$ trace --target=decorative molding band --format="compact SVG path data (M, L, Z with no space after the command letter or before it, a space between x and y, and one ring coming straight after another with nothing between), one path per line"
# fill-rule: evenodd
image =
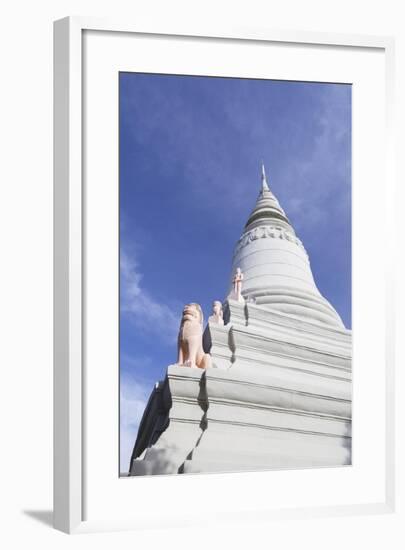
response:
M268 357L278 357L300 363L304 362L317 367L325 367L329 369L338 369L350 375L352 372L350 358L347 359L343 364L328 362L324 359L320 360L316 360L310 357L295 355L274 349L265 349L257 350L254 346L242 345L238 341L238 346L235 351L233 364L241 360L249 362L253 361L249 359L251 356L251 351L255 352L255 362L257 358L257 354L264 355ZM264 362L265 364L269 364L268 362ZM298 368L297 370L302 370Z
M318 436L323 437L329 437L337 439L341 439L350 441L352 438L351 436L343 435L338 435L326 432L318 432L309 430L305 430L293 428L283 427L269 426L261 424L249 423L234 421L220 420L210 419L208 424L214 424L231 425L239 427L251 429L253 428L291 433L296 433L304 435Z
M235 341L239 334L252 343L250 344L246 341L242 343L238 338L237 345L238 348L250 349L254 351L264 352L280 352L277 348L266 348L268 347L257 348L255 342L260 342L265 346L266 342L271 346L275 346L279 345L298 351L297 355L283 351L281 355L302 360L307 358L299 353L300 351L310 353L315 357L323 356L338 359L345 363L351 361L351 354L347 353L343 354L341 349L337 352L329 347L323 346L321 348L303 344L300 342L289 340L283 340L271 337L261 333L255 333L251 331L249 326L237 326L233 325L231 328ZM316 362L309 358L312 362Z
M322 372L311 370L302 367L280 364L267 358L265 360L255 356L254 359L254 364L263 365L263 368L276 367L277 369L291 371L299 373L303 373L312 376L335 380L352 383L351 376L351 370L339 366L319 365L328 369L334 369L348 375L346 376L339 376ZM238 356L237 361L245 363L253 362L243 356ZM279 354L273 354L279 357L283 356ZM302 363L302 358L297 362ZM228 370L232 367L230 366Z
M318 412L307 411L300 409L282 407L278 407L273 405L267 405L257 402L253 402L239 401L234 399L230 399L215 397L209 397L208 395L207 400L210 404L215 405L233 406L263 411L266 411L283 414L287 414L291 415L324 420L330 420L343 423L350 424L352 423L351 417L337 415Z
M263 225L264 226L259 226L243 234L239 240L235 248L235 254L237 254L241 249L255 241L259 239L268 238L283 239L295 244L301 248L307 256L306 251L300 239L295 236L291 232L279 227Z
M330 338L347 343L351 341L351 330L349 329L325 325L316 324L313 322L299 318L293 317L285 313L275 310L270 310L260 305L248 302L246 305L249 322L263 321L267 325L275 325L287 328L295 332L297 328L302 332L314 335L316 337L321 336L325 338ZM283 286L276 286L272 288L272 295L283 295L287 292L291 294L291 288ZM308 293L301 293L298 289L294 289L294 293L298 298L309 299ZM310 300L320 303L324 303L324 298L311 293ZM261 289L255 289L255 294L262 290L264 296L269 290L264 287Z
M322 394L314 392L301 391L291 387L291 388L262 383L255 383L244 380L240 380L216 376L206 379L206 385L210 384L210 388L207 387L207 393L212 390L211 386L216 383L221 383L241 385L247 387L258 388L297 395L307 398L313 398L345 404L351 404L351 400L345 398Z

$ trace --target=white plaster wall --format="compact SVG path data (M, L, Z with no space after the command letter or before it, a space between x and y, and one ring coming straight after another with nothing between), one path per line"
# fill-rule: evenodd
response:
M229 323L220 327L209 323L205 333L210 343L214 367L204 371L173 365L169 367L164 387L170 391L172 406L168 412L169 426L154 445L133 462L131 475L217 472L265 469L298 468L347 465L351 463L351 332L343 329L326 329L310 322L298 321L290 316L268 311L262 306L229 301ZM312 334L308 341L305 334Z
M235 257L233 263L233 271L240 266L244 274L244 288L247 292L256 287L260 288L275 285L286 285L305 290L315 291L313 278L306 253L302 248L293 243L281 238L261 238L242 248Z
M235 249L235 254L233 258L229 292L231 292L233 275L239 266L244 274L242 293L248 300L254 298L258 304L265 305L277 310L328 325L343 326L341 319L329 302L322 296L316 286L312 273L308 256L302 244L290 231L270 226L261 226L243 234Z

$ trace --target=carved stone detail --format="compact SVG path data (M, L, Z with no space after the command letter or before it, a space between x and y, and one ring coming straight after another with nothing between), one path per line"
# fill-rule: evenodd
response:
M244 233L237 243L235 250L235 255L244 247L259 239L266 238L275 238L284 239L295 244L301 248L306 252L302 243L295 235L288 231L282 228L271 226L259 226L246 233Z
M213 306L212 314L209 318L209 322L218 324L223 325L224 325L223 314L222 304L220 301L216 300L213 302Z
M211 356L204 352L202 343L203 331L203 313L200 305L196 303L191 303L184 306L178 338L178 355L177 364L182 366L191 367L207 368L212 366Z
M244 276L242 272L240 267L238 267L233 277L233 288L231 292L228 296L228 300L229 299L235 300L239 302L244 303L244 299L241 293Z

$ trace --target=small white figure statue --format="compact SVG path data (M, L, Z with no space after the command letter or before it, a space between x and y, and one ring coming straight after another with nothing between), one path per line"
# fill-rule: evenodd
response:
M224 325L223 315L222 304L221 302L217 300L213 302L213 307L212 314L209 318L209 322L216 323L222 325Z
M244 300L241 294L242 288L243 277L244 277L240 267L238 267L234 276L233 281L233 299L234 299L240 302Z
M212 366L211 356L204 352L202 344L203 328L203 313L200 305L196 303L190 303L184 307L178 338L178 357L177 364L190 367L207 368Z

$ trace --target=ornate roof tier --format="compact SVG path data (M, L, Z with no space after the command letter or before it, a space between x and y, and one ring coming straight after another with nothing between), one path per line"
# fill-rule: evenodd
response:
M280 205L278 201L269 188L266 176L264 165L262 163L262 186L255 206L249 217L249 218L245 226L245 230L251 229L259 225L278 222L283 222L282 225L288 226L290 230L294 233L294 231L290 225L289 221Z

